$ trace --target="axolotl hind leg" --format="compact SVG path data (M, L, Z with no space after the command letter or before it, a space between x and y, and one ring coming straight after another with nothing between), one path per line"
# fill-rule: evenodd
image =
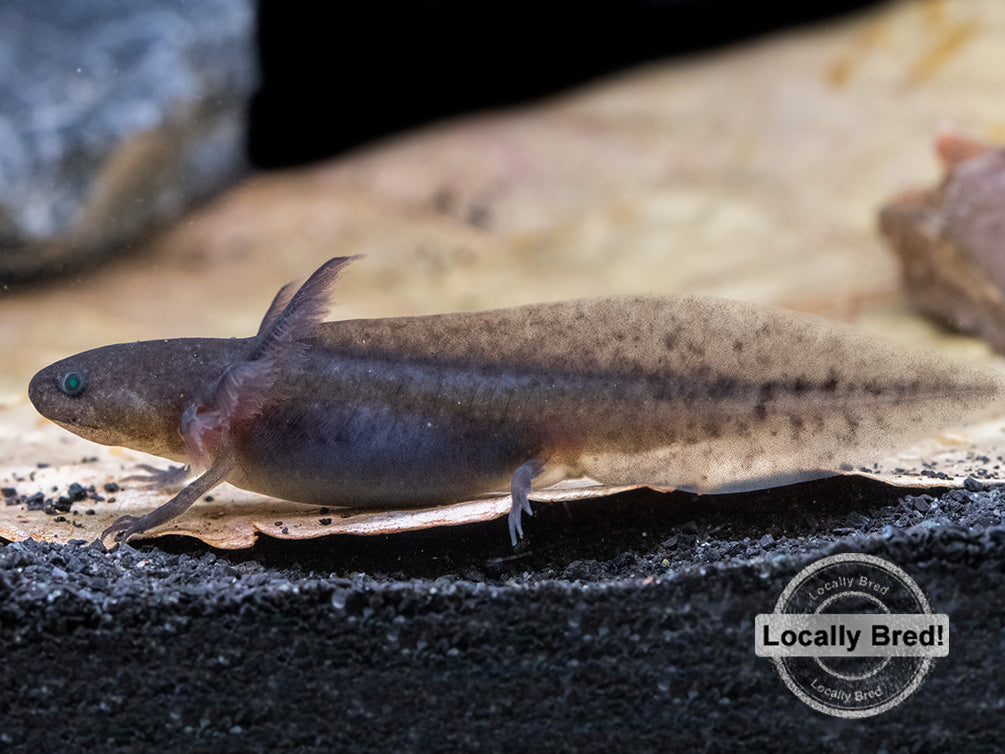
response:
M521 519L523 512L532 517L532 510L529 503L528 496L532 488L532 480L542 472L544 464L538 460L531 460L518 467L511 478L511 506L508 516L508 522L511 542L514 547L517 543L518 538L523 539L522 523Z

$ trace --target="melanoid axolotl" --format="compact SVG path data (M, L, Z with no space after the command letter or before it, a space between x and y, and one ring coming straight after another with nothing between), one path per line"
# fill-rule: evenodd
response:
M508 486L513 495L508 527L515 543L533 481L585 475L607 484L645 484L708 493L744 491L820 478L863 463L984 408L1003 393L1003 381L995 374L881 340L845 325L790 311L703 296L605 298L430 316L325 322L330 288L352 258L336 258L321 266L298 291L287 285L278 293L254 338L228 339L189 338L110 345L61 360L35 374L28 391L38 412L70 431L100 444L125 446L189 464L203 473L149 515L119 518L104 534L122 542L172 519L220 482L302 503L364 507L406 507L445 504ZM153 483L179 482L186 472L175 469L150 474Z

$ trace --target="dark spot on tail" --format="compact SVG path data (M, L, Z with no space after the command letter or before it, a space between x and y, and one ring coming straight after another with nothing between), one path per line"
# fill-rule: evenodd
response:
M762 383L759 389L760 399L762 402L769 401L773 399L778 386L776 381L771 380Z
M732 397L736 392L736 381L730 377L722 376L716 376L709 384L707 391L708 397L717 400L723 400Z
M872 396L880 396L883 392L883 390L879 383L875 381L869 381L863 384L863 388L866 393Z

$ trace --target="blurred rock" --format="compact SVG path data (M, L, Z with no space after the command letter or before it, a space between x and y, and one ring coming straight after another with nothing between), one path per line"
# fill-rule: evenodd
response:
M244 113L256 79L253 4L248 0L206 0L197 4L165 0L136 4L123 0L89 3L82 0L44 0L0 5L0 282L32 278L84 264L126 243L156 222L168 219L239 174L244 164Z
M982 336L998 352L1005 353L1005 151L952 133L939 136L937 150L946 172L943 181L933 189L912 191L896 197L880 211L880 228L900 260L904 284L912 301L918 308L947 322L955 328Z

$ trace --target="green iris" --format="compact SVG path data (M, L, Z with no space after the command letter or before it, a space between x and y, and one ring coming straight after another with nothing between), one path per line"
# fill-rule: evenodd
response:
M82 374L75 372L70 372L63 376L59 382L60 389L67 395L73 397L79 396L85 390L86 380Z

